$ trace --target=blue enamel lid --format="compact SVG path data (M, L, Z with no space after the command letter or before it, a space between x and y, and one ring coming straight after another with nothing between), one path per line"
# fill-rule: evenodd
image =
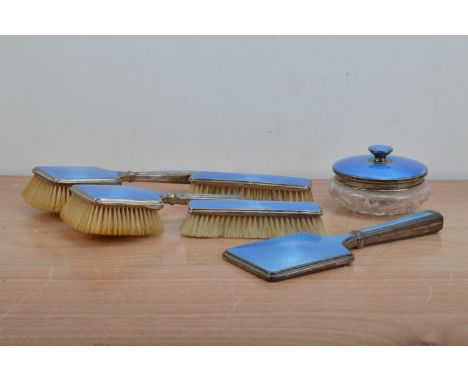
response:
M371 181L384 182L388 181L409 180L426 176L428 171L427 167L421 162L411 159L394 155L390 155L394 149L390 146L384 145L373 145L368 148L372 155L365 155L355 156L343 159L335 163L332 170L338 175L364 181L366 180Z

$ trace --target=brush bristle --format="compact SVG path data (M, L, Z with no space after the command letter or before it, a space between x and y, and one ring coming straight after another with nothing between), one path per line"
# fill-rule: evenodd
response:
M210 238L234 238L257 239L266 239L301 232L307 232L317 234L324 234L324 226L320 216L312 217L289 217L267 216L224 216L200 215L188 214L182 226L181 231L184 236Z
M35 174L22 192L22 197L27 203L36 208L49 212L56 213L60 212L70 195L69 186L55 183Z
M313 201L313 198L311 190L303 191L292 191L268 189L264 188L242 187L236 187L200 184L190 184L189 191L190 193L201 194L241 194L245 199L252 200L290 201Z
M60 216L62 220L81 232L98 235L127 236L143 236L159 234L163 232L163 224L157 210L143 207L123 206L110 206L98 205L83 199L75 194L72 194L62 210Z

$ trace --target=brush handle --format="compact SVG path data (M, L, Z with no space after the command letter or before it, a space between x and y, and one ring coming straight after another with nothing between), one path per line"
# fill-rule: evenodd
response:
M168 183L181 184L189 184L191 175L192 175L193 171L153 171L139 172L129 171L124 173L120 174L120 178L124 181L131 182L135 181L148 182Z
M379 243L409 238L434 233L442 229L443 225L443 216L437 212L428 210L373 226L350 232L352 236L345 244L348 248L356 248Z
M243 199L243 196L235 194L228 194L230 195L222 194L194 194L182 192L178 193L172 193L164 194L161 198L165 204L169 204L171 205L178 204L187 205L190 201L195 200L226 200L239 199Z

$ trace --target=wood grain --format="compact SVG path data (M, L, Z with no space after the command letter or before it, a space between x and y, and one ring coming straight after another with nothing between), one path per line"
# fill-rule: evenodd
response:
M162 236L146 238L106 238L89 236L74 231L55 216L38 211L25 204L19 195L29 178L24 177L1 177L0 256L0 344L134 345L138 344L167 345L313 344L340 345L377 344L387 345L468 344L468 181L433 181L433 194L424 208L440 211L445 217L445 228L439 234L354 250L357 259L352 265L275 283L268 283L224 261L221 256L225 248L247 242L246 240L194 239L180 237L179 231L185 212L184 206L166 206L161 213L166 231ZM313 190L316 200L321 203L325 212L324 219L328 233L333 234L373 224L384 220L353 215L335 207L327 191L325 181L315 181ZM148 188L163 190L185 190L185 186L141 184Z

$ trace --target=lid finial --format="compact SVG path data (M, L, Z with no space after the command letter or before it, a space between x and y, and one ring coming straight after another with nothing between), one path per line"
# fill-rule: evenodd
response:
M374 163L383 163L387 162L386 156L387 157L393 150L392 146L385 145L373 145L368 148L368 149L374 156Z

